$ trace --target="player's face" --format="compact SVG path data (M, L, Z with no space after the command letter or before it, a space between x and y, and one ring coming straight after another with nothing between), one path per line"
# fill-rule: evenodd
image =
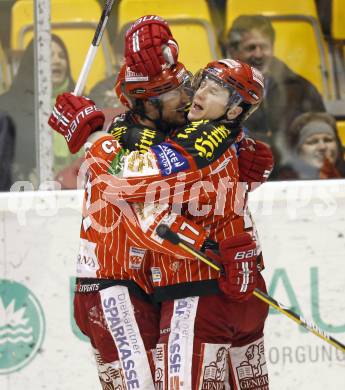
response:
M183 126L186 122L186 118L185 113L186 107L190 104L191 98L191 88L187 85L181 85L181 86L160 96L160 99L162 103L162 117L165 122L171 125L171 127L176 127Z
M195 93L192 103L188 116L189 121L195 121L205 119L214 120L212 119L217 119L223 115L227 111L227 107L229 99L229 91L225 88L220 85L216 82L207 78L205 78L201 81L200 85Z
M52 68L52 80L53 88L59 87L66 79L67 77L68 65L66 56L64 51L58 43L52 40L51 50L52 50L51 70Z
M243 34L237 50L230 54L232 57L244 62L260 70L263 74L267 74L269 66L271 62L273 55L273 46L271 41L269 37L265 35L261 32L257 30L252 30Z
M323 165L326 157L330 162L334 164L338 156L338 150L337 143L335 137L327 133L319 133L308 136L299 149L299 154L302 160L304 160L307 164L316 168L321 168Z

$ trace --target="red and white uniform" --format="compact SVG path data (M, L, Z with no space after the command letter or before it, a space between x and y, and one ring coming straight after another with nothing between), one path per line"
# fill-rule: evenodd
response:
M268 311L266 305L258 301L253 297L247 302L239 304L228 300L219 292L216 280L219 274L195 259L188 260L159 253L152 253L152 278L158 298L163 301L161 323L161 336L156 355L156 383L159 388L207 388L213 384L217 386L230 382L239 389L243 379L261 384L253 389L268 389L266 368L263 351L263 325ZM183 195L192 193L193 197L192 185L198 180L208 179L208 184L202 183L198 196L202 203L207 198L211 208L202 216L196 216L189 206L184 214L191 222L208 230L210 237L217 241L241 232L246 228L243 216L236 215L236 202L242 202L243 194L236 198L236 188L238 175L235 150L231 148L221 152L219 157L211 164L202 166L202 162L190 159L191 149L181 146L175 137L169 145L165 145L165 156L170 153L180 166L186 166L186 184L179 200L186 201ZM102 182L103 196L109 200L122 198L129 202L146 202L151 193L172 204L175 193L161 190L157 191L157 183L166 183L175 189L180 171L169 167L170 174L165 174L164 165L160 164L160 156L156 149L143 156L132 154L126 157L118 175L109 177L108 170L121 150L116 141L108 137L96 142L90 150L88 156L91 163L91 169ZM259 351L260 365L256 379L242 377L240 365L246 362L245 357L250 355L250 351ZM228 368L217 376L205 373L217 359L217 353L224 352ZM220 324L216 335L209 331L207 311L210 304L215 309L212 323ZM198 125L178 132L177 136L190 140L189 134L198 135ZM222 192L219 187L220 183L224 184L222 206L224 206L219 215L215 211L219 205L216 194ZM147 232L154 221L143 217ZM206 156L207 149L202 149L202 143L196 144L197 136L192 140ZM96 148L103 144L104 153L97 154ZM230 179L232 185L228 187L223 179ZM260 278L260 288L265 289L263 278ZM211 157L216 155L213 142ZM174 218L168 213L164 218ZM199 167L199 171L194 171L194 167Z

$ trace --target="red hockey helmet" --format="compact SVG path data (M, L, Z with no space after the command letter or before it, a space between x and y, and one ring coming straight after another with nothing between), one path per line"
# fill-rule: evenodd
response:
M180 88L183 88L187 93L191 93L191 73L185 68L183 64L178 62L176 65L167 68L157 75L150 78L148 76L139 74L132 72L129 68L124 65L121 69L116 83L115 90L121 102L127 106L129 106L129 102L134 103L135 99L144 100L161 98L163 100L167 93L172 91L176 91Z
M228 108L239 105L243 110L239 118L242 123L246 119L257 109L263 98L264 92L264 78L260 71L241 61L229 59L223 59L208 63L206 67L197 73L193 81L193 86L195 90L199 87L201 82L204 78L208 78L216 82L225 88L229 90L230 94Z
M130 102L126 96L124 95L122 86L124 85L125 81L126 65L123 65L120 70L115 84L115 92L122 105L123 105L128 108L131 108L131 106Z

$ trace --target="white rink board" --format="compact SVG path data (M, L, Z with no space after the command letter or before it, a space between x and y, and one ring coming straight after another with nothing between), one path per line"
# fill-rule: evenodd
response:
M78 389L89 390L100 389L95 366L89 345L74 334L71 323L71 298L70 281L74 274L75 261L78 245L82 192L72 191L28 193L0 194L0 278L2 282L12 280L24 286L34 295L42 308L46 331L41 332L42 345L33 358L21 368L8 374L11 368L0 354L0 390L7 390L73 390ZM305 317L310 318L320 327L345 344L345 303L343 291L345 286L344 258L345 252L345 181L267 183L252 194L251 205L260 234L264 253L266 268L264 275L272 295L281 303L298 305ZM270 390L293 390L297 389L332 390L345 389L345 356L315 336L304 332L291 320L281 315L270 314L266 329L266 350L269 363ZM0 352L4 341L4 324L12 319L18 322L19 313L0 302ZM3 284L0 288L1 301L9 302L12 298L5 294Z

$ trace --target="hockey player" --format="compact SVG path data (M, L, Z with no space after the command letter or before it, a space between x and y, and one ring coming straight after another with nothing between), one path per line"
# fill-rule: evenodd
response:
M150 132L150 130L146 128L146 132L144 126L142 126L141 129L139 125L141 124L136 121L135 120L136 130L139 135L138 134L137 138L133 137L133 131L132 133L120 132L122 140L123 141L127 141L130 145L132 140L132 148L135 147L135 143L138 143L138 145L142 145L146 150L148 143L152 142L153 144L159 140L159 137L158 139L154 139L153 135L154 133ZM254 153L252 153L244 148L243 155L247 156L241 161L244 161L243 168L243 176L248 174L250 175L254 173L256 179L257 177L261 180L265 180L265 176L264 178L263 173L259 168L258 172L255 172L255 169L251 172L252 165L251 164L255 158L255 157ZM90 106L90 101L86 101L81 98L75 98L77 99L72 102L68 102L73 105L73 102L79 109L83 108L83 104L85 105L84 108ZM175 113L177 122L178 124L178 120L183 120L183 116L178 113L182 113L182 109L185 103L186 102L180 101L178 105L179 110ZM135 280L139 285L143 285L140 281L141 277L144 280L148 278L145 275L140 277L135 278L135 276L131 275L126 275L124 280L128 280L125 278L128 278L132 280ZM111 221L112 222L117 217L116 213L109 213L109 215L104 214L103 219L103 223L106 221ZM89 122L85 121L85 123L89 125L91 123L92 127L96 125L96 123L93 123L91 119L91 122L89 117L87 118ZM90 283L87 284L87 281L84 281L84 285L86 282L86 287L82 287L82 289L87 290L87 288L89 288ZM140 257L143 258L143 252L142 250L140 254L139 252L139 262L140 264ZM87 198L87 200L86 204L91 204L94 202L89 200L92 200ZM121 278L123 278L124 274L127 274L126 273L122 271L118 273L121 274ZM92 193L89 191L91 187L89 186L87 190L87 194L89 195ZM166 100L163 104L164 108L168 102ZM109 345L108 349L110 350L112 347L110 342ZM98 115L100 113L95 110L94 113ZM137 240L136 246L140 246L140 245ZM109 278L110 274L106 274L107 278ZM115 263L114 258L113 260L113 268ZM161 121L162 125L167 125ZM69 112L69 116L71 117L71 112ZM121 126L118 126L117 129L121 128ZM264 161L258 161L261 162L261 166L263 162ZM143 118L142 119L141 117L141 122L143 122ZM104 236L100 235L101 239ZM111 242L111 239L106 242ZM116 269L118 266L118 264L116 264ZM94 276L94 274L90 275L88 276ZM111 218L110 215L114 215ZM109 229L110 227L111 223L108 227ZM138 253L135 253L135 255L138 255ZM80 316L81 319L84 316ZM93 322L97 324L97 321ZM156 133L156 135L159 134L160 133ZM267 161L265 163L267 166ZM144 118L145 119L150 119L148 118ZM253 155L254 155L254 159L253 160ZM254 160L254 165L255 165L255 161ZM253 176L251 179L253 180ZM90 180L88 183L90 184ZM107 236L111 237L111 235ZM67 115L66 111L65 114ZM174 111L171 112L174 113ZM155 107L150 107L153 108ZM78 126L80 125L79 123ZM136 139L137 141L134 140ZM249 166L248 164L249 161ZM116 236L119 237L121 236ZM119 244L118 247L120 246Z
M243 232L246 227L244 219L234 214L233 192L231 191L225 202L224 213L220 216L215 216L214 208L201 218L186 213L193 221L198 221L210 231L209 237L220 243L221 259L227 263L229 273L217 283L218 275L196 260L188 261L153 253L154 258L152 279L156 287L156 294L162 302L161 340L164 346L157 351L156 381L167 384L171 389L180 387L198 389L224 385L227 381L227 374L224 370L219 372L212 367L217 360L217 351L226 349L230 355L232 384L237 387L250 385L253 389L268 389L268 381L263 342L263 326L268 311L266 305L250 295L256 284L265 291L265 284L260 274L256 274L256 266L263 267L256 255L255 246L245 234L233 235ZM254 111L257 105L252 103L263 95L259 86L261 74L235 61L225 60L209 64L200 76L199 87L195 95L189 115L189 119L201 121L180 130L171 138L171 142L192 153L197 167L203 167L202 158L209 158L222 152L222 146L226 145L226 136L222 141L221 134L216 131L215 122L202 121L206 117L229 125L232 130ZM236 168L227 166L216 174L223 178L231 176L236 180ZM247 257L235 263L239 268L234 269L234 258L243 252ZM212 184L219 184L219 178L212 177ZM159 166L160 156L152 149ZM222 160L218 160L218 168L229 156ZM245 277L249 275L249 285L245 284ZM252 377L245 371L252 368ZM165 177L162 171L163 179L169 183L169 178ZM190 297L185 299L171 299L180 297ZM240 108L237 112L232 111L235 107ZM238 280L242 282L237 284L233 281ZM212 203L212 194L208 198ZM224 105L224 98L229 100ZM211 322L209 318L217 319ZM212 169L208 173L212 176ZM136 201L139 195L137 190ZM241 271L247 269L248 273Z
M161 328L163 335L161 339L169 348L162 348L166 352L176 348L181 352L175 359L179 359L178 364L169 363L174 357L169 355L168 361L168 373L164 369L164 365L157 367L157 373L163 372L168 383L184 383L187 388L192 385L190 374L193 362L193 390L197 386L203 386L202 381L211 381L212 375L206 373L207 364L211 364L217 350L229 350L229 346L238 344L238 348L230 350L233 370L236 374L236 364L245 362L245 352L251 348L260 351L262 367L260 381L267 381L263 352L262 331L266 308L249 295L256 284L255 246L247 236L242 236L220 247L223 257L230 259L234 256L238 247L251 254L251 258L243 262L243 266L250 266L249 271L254 273L246 293L241 293L241 285L233 285L224 279L218 284L217 279L219 275L204 267L195 260L188 263L175 257L168 259L156 256L157 267L152 267L155 273L153 279L165 294L161 299L169 298L163 305L163 314ZM236 75L235 70L239 71L243 65L232 61L223 61L210 65L203 78L193 104L190 114L198 117L203 110L211 107L201 101L202 91L205 87L207 91L206 96L212 96L219 97L219 85L223 88L233 77L238 82L240 72ZM248 94L244 100L233 85L228 103L220 106L221 100L216 103L221 107L212 119L228 122L238 117L238 124L254 110L253 104L249 104L248 99L260 101L260 93L256 92L254 87L260 74L254 74L249 68L249 73L243 76L251 75L251 86L245 90ZM225 205L226 214L215 218L212 212L207 218L194 218L211 228L210 236L215 240L220 241L238 232L243 232L244 226L243 218L234 215L234 196L229 196ZM188 163L202 169L206 167L206 160L210 158L207 152L199 155L201 149L196 147L203 146L202 142L198 142L196 135L205 133L207 142L207 133L215 130L214 124L206 121L177 132L176 138L172 137L174 145L184 144L184 150L195 151L200 151L192 157L185 155ZM235 138L226 136L226 130L222 143L216 142L222 134L211 133L215 138L210 137L217 146L212 148L212 154L218 158L221 153L223 160L216 159L219 168L223 163L223 168L215 176L215 183L219 184L221 177L233 176L236 182L236 165L231 160L235 158L234 150L229 150L228 146L232 144ZM216 335L205 332L205 309L210 301L216 313L226 310L230 313L235 313L239 321L235 322L233 316L222 316ZM120 149L114 140L105 137L93 145L90 152L110 162ZM185 337L182 344L175 345L177 330L174 326L183 320L190 332L189 337ZM250 323L244 324L240 314L256 306L253 312L258 318L251 318ZM187 312L192 313L190 318L175 318L173 312L181 312L183 304ZM192 332L195 320L196 339L194 341L194 356L187 356L193 345ZM224 372L213 378L220 383L226 383L226 373ZM219 291L219 286L231 298L227 301ZM140 199L141 193L137 191L131 198L136 201ZM97 163L96 175L99 176L104 167L99 167ZM248 297L248 301L237 307L238 301ZM215 85L216 74L221 75L217 78L224 83ZM264 288L263 279L258 275L260 288ZM171 299L180 297L192 297L173 302ZM212 174L218 168L213 167L209 168L208 174ZM144 185L151 181L144 176L140 177L145 181ZM176 269L170 275L166 272L169 268ZM172 182L172 177L165 177L165 181ZM234 375L234 381L239 382L238 376ZM206 297L194 298L205 293ZM241 334L241 326L246 328ZM174 332L169 321L172 320ZM132 180L132 184L137 184L136 180ZM237 272L232 270L232 277ZM229 260L230 268L233 263ZM108 143L104 149L104 142ZM143 165L144 172L147 167ZM242 273L238 270L238 276ZM156 154L158 161L160 157ZM185 281L180 283L184 277ZM223 111L222 115L218 114Z
M80 246L77 264L77 280L74 304L75 319L81 331L88 336L94 349L100 381L104 389L131 389L137 388L149 390L153 388L151 351L155 346L159 336L159 311L157 305L153 305L150 298L152 287L148 273L146 249L139 237L133 235L133 239L129 240L123 224L118 223L121 218L121 209L118 205L105 202L90 173L86 179L82 221L80 235ZM81 148L87 137L82 137L90 129L102 128L104 121L104 114L91 103L89 99L68 94L68 99L58 98L57 107L61 112L57 114L55 109L49 121L51 126L61 128L69 121L68 131L64 134L72 154ZM135 25L129 32L141 30L154 48L159 64L160 58L160 48L164 45L166 49L171 44L172 51L177 50L165 21L158 17L148 17ZM158 132L153 135L143 119L140 124L136 122L137 137L130 137L134 143L144 144L147 139L157 144L166 137ZM184 92L182 79L175 87L180 87L180 98L169 104L173 113L178 108L185 105L189 98ZM178 114L175 126L180 126L184 121L184 115ZM168 121L170 110L162 114L162 120Z

